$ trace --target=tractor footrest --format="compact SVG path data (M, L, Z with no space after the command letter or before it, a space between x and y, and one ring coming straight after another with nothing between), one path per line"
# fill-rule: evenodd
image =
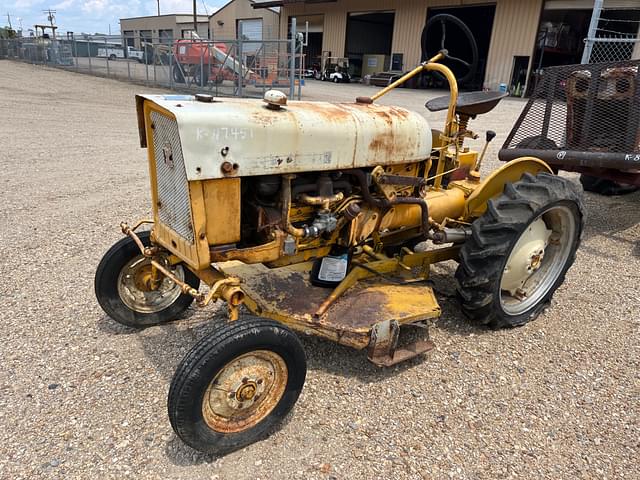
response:
M377 355L369 356L368 359L377 366L384 367L392 366L410 359L432 350L436 346L431 340L419 340L406 346L398 348L391 354L382 352Z

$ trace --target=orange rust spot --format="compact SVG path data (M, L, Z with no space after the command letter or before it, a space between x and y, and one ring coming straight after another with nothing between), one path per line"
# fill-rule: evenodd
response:
M394 137L391 133L384 133L374 137L369 145L369 150L375 153L380 153L390 156L397 152L397 148Z

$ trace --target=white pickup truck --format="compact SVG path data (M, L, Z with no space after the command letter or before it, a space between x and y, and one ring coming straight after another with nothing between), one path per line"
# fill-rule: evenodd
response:
M98 51L97 57L104 58L108 58L109 60L124 59L125 57L124 51L122 47L107 47L105 48L99 48ZM127 46L127 58L134 59L141 63L144 57L144 53L142 50L138 50L130 46Z

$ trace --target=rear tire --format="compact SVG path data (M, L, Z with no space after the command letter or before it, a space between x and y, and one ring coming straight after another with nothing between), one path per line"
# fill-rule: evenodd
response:
M188 445L201 452L222 455L246 446L267 436L276 425L280 423L293 407L303 387L306 374L306 360L303 348L297 336L283 324L256 317L250 317L227 325L204 338L193 347L182 360L173 377L168 398L168 412L171 425L178 436Z
M206 69L202 69L198 66L195 71L194 74L194 81L195 85L202 87L206 87L208 83L209 79L209 75L207 70Z
M455 275L458 284L457 291L464 313L471 318L494 328L521 326L536 318L549 303L554 292L563 282L566 272L574 262L584 225L585 216L581 193L576 185L563 178L547 173L536 175L526 174L517 182L505 186L503 195L488 201L487 212L472 223L472 235L463 246L460 252L460 263Z
M194 299L191 295L181 293L179 287L166 277L158 291L147 291L140 289L135 277L142 268L148 268L140 250L132 238L125 237L113 245L102 258L96 271L94 284L96 297L104 312L119 323L134 328L141 328L156 325L177 319L190 305ZM174 268L176 274L192 287L198 289L200 282L197 276L185 267L179 265ZM150 232L146 231L137 234L145 246L151 246Z
M110 54L108 58L109 58L110 61L112 61L116 60L116 55L114 54Z
M172 73L174 82L177 83L181 84L185 83L185 80L183 72L181 70L180 66L176 64L174 64Z

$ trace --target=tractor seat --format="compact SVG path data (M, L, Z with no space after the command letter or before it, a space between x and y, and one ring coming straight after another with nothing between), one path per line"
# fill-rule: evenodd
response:
M486 113L492 110L498 104L500 100L509 94L505 92L485 91L463 93L458 95L456 106L456 113L473 117L477 115ZM445 95L427 101L425 105L427 109L433 112L444 110L448 108L450 95Z

